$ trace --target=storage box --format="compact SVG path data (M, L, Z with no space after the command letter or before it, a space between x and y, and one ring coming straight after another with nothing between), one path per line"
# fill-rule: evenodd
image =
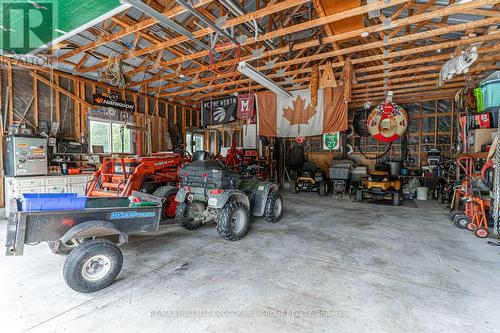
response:
M22 211L41 211L64 210L81 210L85 208L87 197L79 196L75 193L24 193L22 196Z
M491 75L480 83L480 87L482 92L483 98L483 106L485 110L492 108L499 107L500 105L500 71L496 71Z
M490 128L488 129L477 129L471 130L467 138L467 152L472 153L481 152L481 148L483 145L487 145L492 143L492 139L491 134L498 130L495 128Z
M238 188L240 184L239 176L237 172L225 168L221 162L214 160L209 160L207 161L196 161L181 169L180 175L181 179L181 185L184 186L203 187L208 188L219 188L223 189L227 188Z
M330 177L331 179L348 180L350 177L350 168L339 167L335 166L336 167L332 167L329 169Z

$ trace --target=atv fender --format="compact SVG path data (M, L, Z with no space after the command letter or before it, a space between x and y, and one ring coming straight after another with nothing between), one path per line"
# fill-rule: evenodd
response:
M258 186L252 193L250 201L251 201L251 215L259 217L264 215L265 209L266 204L269 193L273 191L278 191L278 187L276 184L268 182L261 182Z
M185 202L188 194L188 190L187 192L184 188L180 187L177 192L176 194L175 201L181 203Z
M250 210L250 200L247 195L243 192L238 190L228 190L223 193L219 195L215 195L209 194L207 195L208 199L208 208L220 209L224 207L229 200L231 200L243 203Z

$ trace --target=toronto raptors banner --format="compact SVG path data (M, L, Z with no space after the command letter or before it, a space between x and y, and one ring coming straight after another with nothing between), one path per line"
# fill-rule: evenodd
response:
M236 96L228 96L220 98L214 99L210 99L202 102L202 127L213 125L217 125L232 122L236 120L237 105L238 100Z
M237 117L245 121L250 120L251 123L254 123L255 109L254 96L255 96L254 92L249 94L242 94L238 95L238 102Z

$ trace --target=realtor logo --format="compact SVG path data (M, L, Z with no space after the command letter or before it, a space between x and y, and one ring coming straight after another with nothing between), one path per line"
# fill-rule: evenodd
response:
M30 0L24 1L18 0L16 1L3 1L0 5L0 49L6 52L20 54L27 54L48 44L53 40L58 37L57 28L57 1L51 0Z

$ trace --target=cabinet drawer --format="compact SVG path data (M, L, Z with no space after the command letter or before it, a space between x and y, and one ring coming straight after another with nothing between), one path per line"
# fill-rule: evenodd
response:
M16 194L15 192L16 197L20 197L23 193L44 193L45 191L45 187L19 187L18 189L17 187Z
M48 177L45 179L45 183L48 187L51 186L64 186L66 183L66 178L62 177Z
M27 178L25 179L21 178L17 178L15 179L16 187L21 187L40 186L44 186L45 184L44 178Z
M68 177L68 183L71 184L86 184L88 180L89 179L85 176L78 176L74 177Z
M47 193L64 193L66 188L66 186L64 185L47 185L46 190Z

